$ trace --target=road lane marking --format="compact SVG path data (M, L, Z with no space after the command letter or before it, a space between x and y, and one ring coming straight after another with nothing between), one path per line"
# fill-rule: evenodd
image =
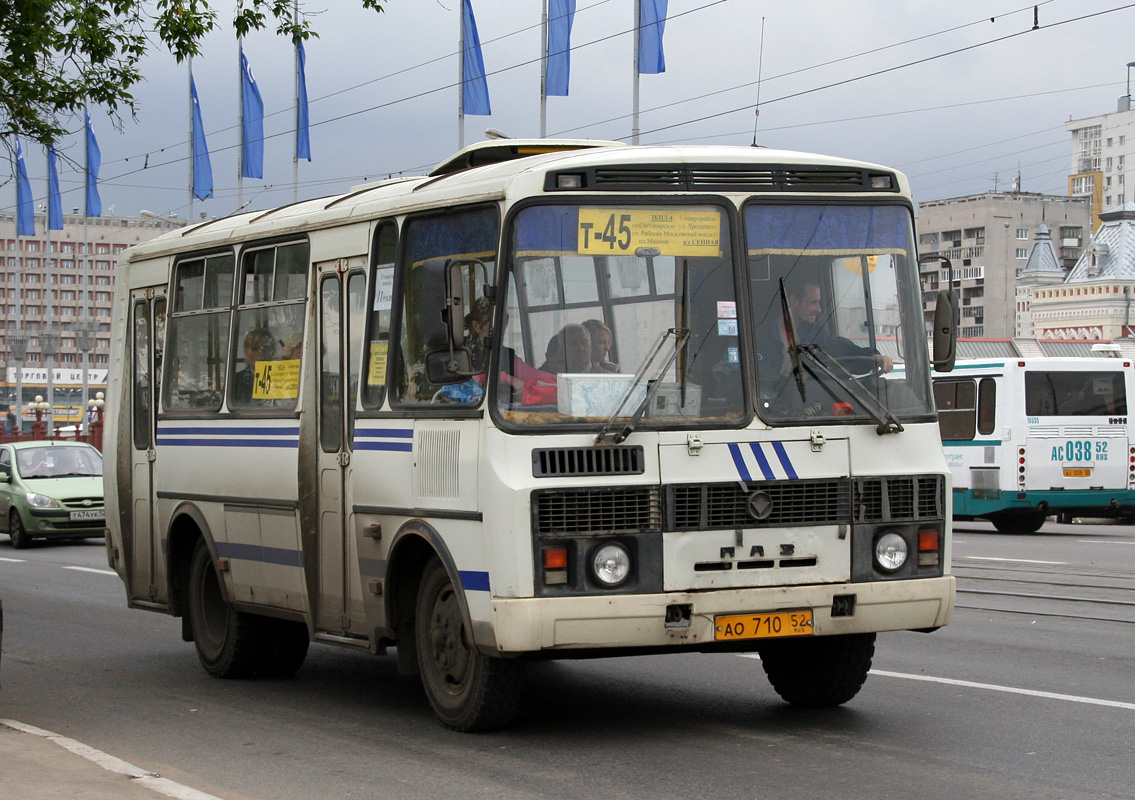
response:
M1126 541L1104 540L1094 540L1082 539L1076 541L1083 543L1095 543L1110 544L1131 545L1135 545L1135 541Z
M5 557L0 557L0 561L14 563L26 563L26 559L9 558Z
M975 560L1020 563L1052 565L1067 565L1069 562L1062 562L1037 560L1006 558L991 557L963 556L962 558L968 560Z
M8 719L0 719L0 724L10 728L46 739L73 753L78 755L109 771L126 776L137 784L176 800L222 800L217 797L167 779L77 741L46 730Z
M67 566L63 568L69 570L79 571L112 576L117 575L117 573L113 571L77 566Z
M1052 699L1131 710L1135 710L1135 703L1131 703L1079 696L1025 689L1007 686L928 676L871 669L868 674L889 677L995 691ZM739 654L744 658L760 659L758 654Z
M936 683L971 688L990 690L1043 698L1060 700L1130 710L1135 710L1135 703L1131 703L1079 696L1033 690L1007 686L927 676L885 671L872 669L870 674L896 678Z

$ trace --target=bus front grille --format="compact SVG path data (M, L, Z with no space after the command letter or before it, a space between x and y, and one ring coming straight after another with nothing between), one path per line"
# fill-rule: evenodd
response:
M533 529L536 536L599 535L626 533L657 532L661 530L661 512L658 487L631 486L627 487L539 490L532 494Z
M666 487L667 530L678 531L833 524L850 521L850 482L846 479L828 480L799 480L741 483L674 485ZM757 492L767 494L768 514L762 518L756 516L765 512L754 510L766 503L763 497L758 504L750 501Z
M856 479L856 508L855 521L865 523L943 519L945 503L944 492L945 484L944 477L939 475L897 476Z
M598 447L539 449L533 450L533 476L538 478L553 477L599 475L640 474L644 473L644 455L642 446Z

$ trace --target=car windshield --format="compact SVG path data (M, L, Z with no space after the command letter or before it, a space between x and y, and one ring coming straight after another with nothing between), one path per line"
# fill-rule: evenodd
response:
M16 450L16 464L20 476L26 479L35 478L49 478L101 476L103 472L102 458L96 449L88 447L35 447Z
M734 268L729 239L728 218L722 208L711 206L606 204L531 206L517 213L511 236L510 270L496 392L498 410L507 423L532 426L560 422L590 423L597 431L614 416L643 426L735 420L745 417ZM469 320L474 347L492 340L487 320Z
M926 340L909 211L903 206L837 205L832 204L766 205L750 203L744 211L750 288L754 319L758 385L758 414L771 423L798 423L802 421L862 422L919 418L932 414Z

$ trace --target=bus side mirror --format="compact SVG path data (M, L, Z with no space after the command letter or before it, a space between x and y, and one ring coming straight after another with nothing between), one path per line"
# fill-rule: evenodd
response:
M957 294L949 289L953 275L951 261L944 256L935 254L919 257L920 272L925 263L938 263L947 276L946 287L938 291L935 309L932 336L932 350L931 363L935 371L945 373L953 370L957 352L957 339L960 316L960 305Z
M436 258L426 260L421 267L420 288L421 305L419 309L426 354L425 363L428 380L434 384L449 384L462 382L473 375L470 353L465 346L465 319L470 291L479 277L484 281L487 271L482 261L475 259L459 259Z

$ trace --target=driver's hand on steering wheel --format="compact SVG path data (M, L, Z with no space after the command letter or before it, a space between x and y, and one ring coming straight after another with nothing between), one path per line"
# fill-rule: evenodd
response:
M893 360L888 356L881 354L876 354L874 357L877 367L881 373L887 373L893 370Z

